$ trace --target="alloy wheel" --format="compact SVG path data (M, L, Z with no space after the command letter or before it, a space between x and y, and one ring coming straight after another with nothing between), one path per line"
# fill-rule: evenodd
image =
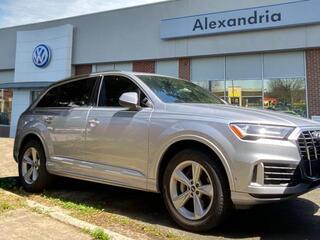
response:
M32 184L38 179L39 175L40 159L38 151L35 148L31 147L25 151L25 152L22 159L22 166L21 164L22 175L24 179L25 182L29 184Z
M204 218L210 210L213 203L214 197L214 190L212 182L210 176L204 167L199 163L195 161L188 160L181 163L175 168L171 176L170 181L170 195L173 205L178 212L185 218L189 220L198 220Z

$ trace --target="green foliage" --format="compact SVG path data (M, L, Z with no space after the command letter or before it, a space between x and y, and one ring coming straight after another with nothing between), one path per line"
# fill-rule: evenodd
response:
M2 191L0 188L0 214L5 212L19 208L24 207L24 199L7 193L8 192Z
M14 209L14 207L6 202L0 202L0 213L13 209Z
M88 234L92 237L93 240L111 240L111 237L107 234L105 233L103 229L98 228L92 231L88 229L83 229L83 233L84 232Z
M98 210L94 207L88 205L84 203L80 203L72 201L67 200L63 198L54 197L49 195L44 195L44 199L45 198L51 201L55 204L62 207L62 208L76 211L81 214L86 215L98 212Z

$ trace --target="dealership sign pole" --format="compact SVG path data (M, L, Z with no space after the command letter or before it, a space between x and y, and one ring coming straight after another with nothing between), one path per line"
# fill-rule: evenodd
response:
M168 39L186 37L217 34L235 32L248 31L286 27L290 26L307 25L318 23L320 22L320 0L302 0L300 1L261 7L252 8L199 15L161 20L160 27L160 34L162 39Z

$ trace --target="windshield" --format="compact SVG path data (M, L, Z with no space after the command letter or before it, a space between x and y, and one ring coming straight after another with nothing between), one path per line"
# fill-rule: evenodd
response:
M202 103L221 104L225 104L219 97L215 96L210 92L202 88L197 85L190 82L174 78L160 76L146 75L138 75L137 77L141 79L163 102L168 103Z
M191 103L214 104L225 104L220 98L214 95L208 91L190 82L173 78L160 76L146 75L139 75L137 76L165 103Z

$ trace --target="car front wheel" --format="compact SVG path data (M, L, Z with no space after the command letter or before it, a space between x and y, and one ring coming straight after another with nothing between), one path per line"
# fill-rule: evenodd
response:
M163 195L166 206L171 216L177 224L188 230L196 232L206 231L218 226L224 218L231 207L229 194L229 190L226 177L222 173L221 167L208 154L195 150L185 150L176 154L169 163L165 171L163 181Z

